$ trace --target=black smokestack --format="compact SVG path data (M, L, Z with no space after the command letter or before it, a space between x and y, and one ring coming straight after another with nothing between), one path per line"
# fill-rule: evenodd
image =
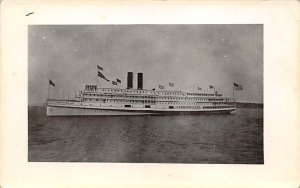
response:
M137 76L138 76L137 89L138 89L142 90L143 88L143 73L138 73Z
M128 72L127 77L127 89L132 89L133 87L133 72Z

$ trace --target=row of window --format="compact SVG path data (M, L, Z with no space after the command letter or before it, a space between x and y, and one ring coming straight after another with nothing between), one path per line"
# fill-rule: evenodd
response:
M157 94L170 95L185 96L186 94L182 92L170 92L158 91L154 91L138 90L121 90L115 89L117 90L109 89L98 89L99 92L99 90L105 92L103 91L108 92L116 92L127 93L144 94ZM85 92L87 93L95 90L86 90Z
M155 93L153 91L149 92L144 90L126 90L114 89L98 89L98 91L101 90L100 91L115 92L120 92L125 93L123 92L128 93Z
M180 102L157 102L157 104L169 104L182 105L195 105L198 103L194 103Z
M84 97L88 96L87 97L91 96L98 97L103 97L118 98L157 98L153 96L133 96L129 95L115 94L114 95L110 94L86 94L87 93L83 94Z
M187 93L188 96L216 96L214 95L218 96L222 96L223 95L217 94L213 94L199 93Z
M121 99L109 99L107 100L101 100L102 101L101 102L105 103L106 102L111 102L124 103L122 102L131 103L141 103L141 104L145 103L149 103L154 104L155 102L156 101L146 100L142 101L136 100L132 100L128 101ZM100 100L98 99L89 98L85 98L81 101L100 101Z
M143 94L141 93L154 94L172 95L181 96L186 96L184 95L193 96L223 96L220 94L216 94L198 93L190 93L178 92L160 91L141 90L132 90L114 89L98 89L98 91L114 92L131 93L136 93ZM90 89L86 91L95 91Z
M179 109L202 109L200 108L207 109L218 109L229 108L233 106L203 106L205 107L199 106L168 106L170 107L168 108L174 109L172 108ZM150 105L146 105L143 107L151 108L151 106ZM126 108L126 106L129 107L129 106L132 107L131 105L125 105ZM167 108L169 107L163 107L163 108Z
M235 106L230 106L226 105L228 106L202 106L204 107L200 106L169 106L169 108L182 109L202 109L200 108L207 109L219 109L228 108L232 108ZM150 108L153 106L147 105L143 106L146 108ZM124 105L126 107L135 107L131 105L126 104L128 105ZM83 104L85 105L89 105L91 106L92 104L91 103L89 104ZM147 104L154 104L150 102L150 103ZM124 106L122 105L121 105L122 108ZM81 105L83 105L82 102ZM98 105L101 106L101 104ZM110 105L111 107L113 106L111 105ZM72 104L74 103L69 103ZM103 105L106 106L108 105ZM60 103L59 101L58 103ZM133 101L132 103L134 103ZM94 105L95 105L94 103L93 106ZM165 108L164 106L163 108Z
M122 96L110 95L110 98L118 98L127 99L125 98L134 99L146 99L163 100L185 100L192 101L227 101L230 99L215 99L199 98L190 98L174 97L160 97L144 96ZM93 96L100 97L106 97L105 95L95 94L85 94L84 97L89 97Z
M200 106L175 106L175 108L180 109L193 109L198 108L199 109L202 107Z
M102 100L102 102L113 102L124 103L122 102L135 103L143 104L146 103L151 104L155 104L172 105L194 105L194 108L197 103L185 102L157 102L149 100L141 101L135 100L127 101L120 99L112 99L110 100ZM218 108L226 108L231 106L204 106L203 108L207 109ZM88 99L86 98L82 101L99 101L99 99ZM218 103L218 105L223 104L228 104L226 103Z

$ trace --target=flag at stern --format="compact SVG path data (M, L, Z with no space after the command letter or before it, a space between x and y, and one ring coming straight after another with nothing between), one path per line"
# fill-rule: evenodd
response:
M243 86L241 84L233 83L234 89L235 90L243 90Z

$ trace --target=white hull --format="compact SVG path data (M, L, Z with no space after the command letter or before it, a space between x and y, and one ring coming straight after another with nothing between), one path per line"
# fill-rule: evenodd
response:
M154 113L136 112L113 110L102 109L92 108L84 108L70 107L52 106L47 106L47 116L77 116L96 115L143 115L152 114Z
M52 106L47 106L47 116L76 116L97 115L148 115L153 114L157 115L172 114L191 114L212 113L229 113L234 110L237 108L220 109L200 110L191 110L191 109L183 111L181 110L171 110L167 109L163 110L145 109L113 109L105 108L107 109L101 108L86 107L64 106L54 106L50 105Z

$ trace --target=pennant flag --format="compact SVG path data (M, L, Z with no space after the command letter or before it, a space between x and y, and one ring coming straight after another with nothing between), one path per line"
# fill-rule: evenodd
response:
M212 89L215 87L211 85L210 86L209 84L209 88Z
M112 82L113 85L117 85L117 82L113 81Z
M159 89L164 89L164 86L160 85L159 84Z
M197 88L198 90L202 90L202 88L198 87Z
M116 81L120 83L121 83L121 80L117 78Z
M233 83L234 89L235 90L243 90L243 89L242 85L235 83Z
M107 78L99 71L98 72L98 77L105 79Z
M169 86L172 87L174 87L175 84L170 82L169 81Z
M155 88L151 89L154 91L155 91Z
M103 68L98 65L97 66L98 71L99 70L103 70Z
M99 71L98 72L98 77L105 79L107 81L111 81L109 80Z
M55 87L56 87L56 86L52 80L50 78L49 80L49 84Z

